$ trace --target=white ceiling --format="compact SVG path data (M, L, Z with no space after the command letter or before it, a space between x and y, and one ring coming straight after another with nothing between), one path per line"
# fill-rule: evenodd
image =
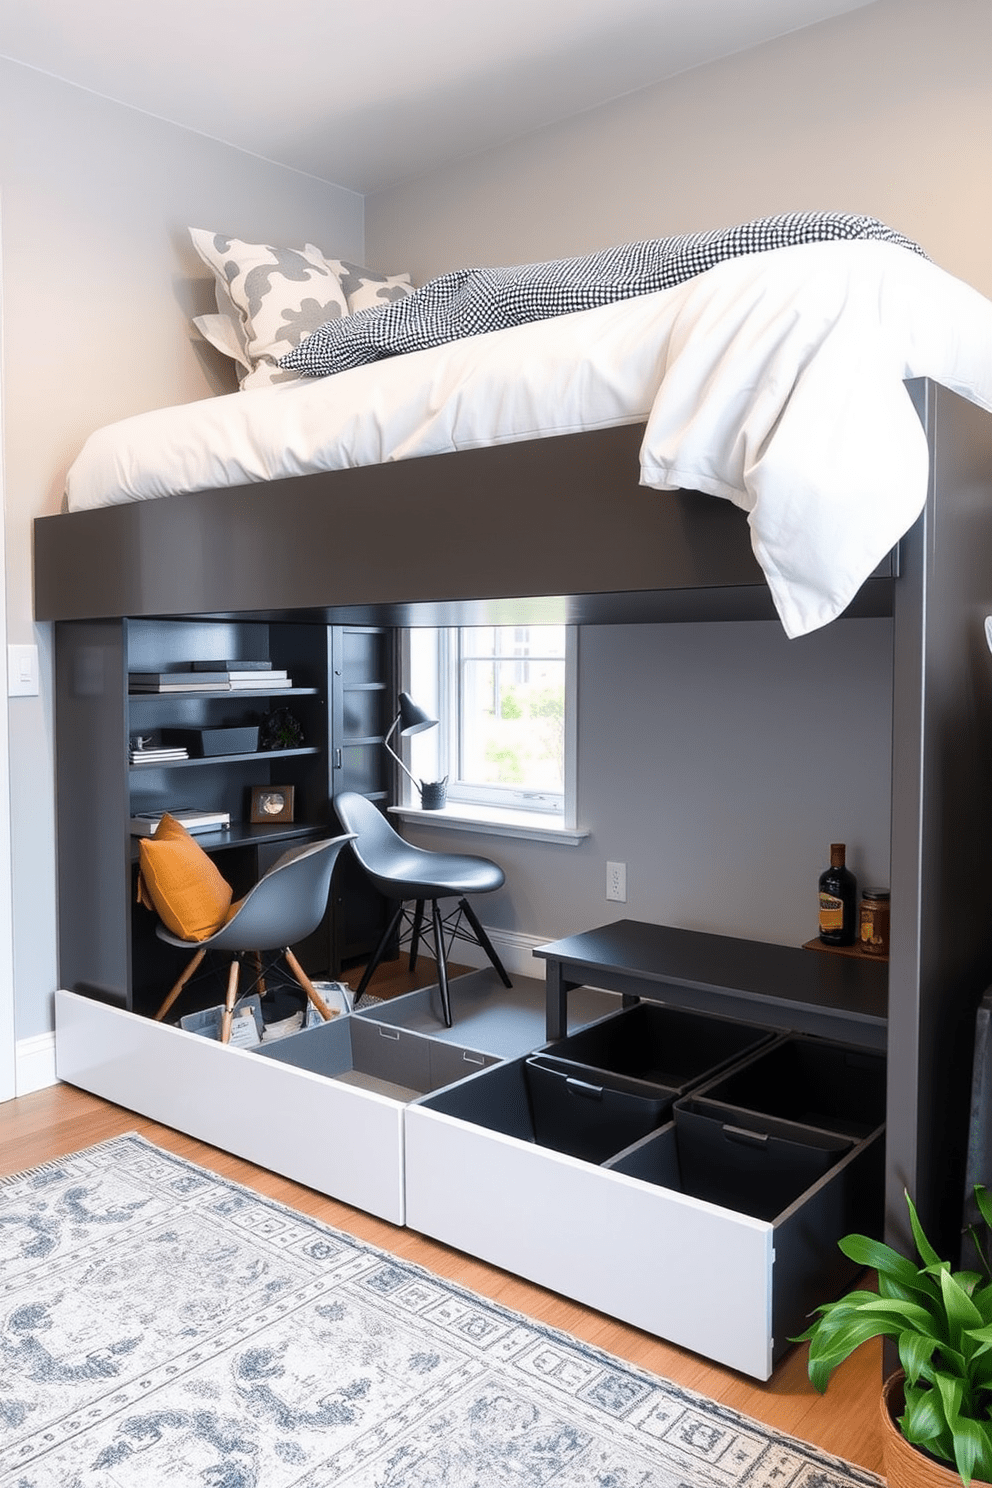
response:
M0 55L282 164L366 194L692 68L868 3L873 0L498 0L420 0L238 0L5 0L0 0Z

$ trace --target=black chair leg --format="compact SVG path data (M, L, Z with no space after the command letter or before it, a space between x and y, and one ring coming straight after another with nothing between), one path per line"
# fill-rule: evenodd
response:
M354 994L351 1005L355 1007L364 994L371 978L380 963L400 921L403 911L403 905L401 901L366 967L357 989Z
M446 1027L452 1027L452 1019L448 983L442 918L437 900L432 900L432 915L436 966L443 1016Z
M506 987L512 987L512 983L497 953L484 929L466 898L459 899L459 907L471 926L480 946L484 949L492 964L497 971Z
M424 911L424 900L416 900L412 929L412 935L409 958L409 972L414 972L416 968L416 963Z

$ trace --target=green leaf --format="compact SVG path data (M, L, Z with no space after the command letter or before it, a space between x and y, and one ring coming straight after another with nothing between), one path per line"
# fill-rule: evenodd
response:
M884 1243L859 1234L851 1234L841 1239L838 1244L843 1254L858 1265L875 1270L880 1276L887 1275L915 1291L932 1292L932 1285L915 1264Z
M919 1254L925 1265L936 1269L945 1267L947 1263L941 1260L927 1239L920 1223L916 1209L907 1191L905 1195L909 1211L914 1240Z
M911 1385L915 1385L919 1379L924 1368L930 1361L936 1349L937 1345L934 1340L912 1330L907 1330L899 1335L898 1344L900 1362L906 1374L907 1382Z
M935 1372L935 1385L940 1394L945 1417L953 1432L958 1421L963 1395L963 1387L962 1380L958 1377L950 1375L944 1370Z
M839 1304L829 1318L823 1320L823 1331L827 1336L846 1329L856 1322L869 1331L864 1336L890 1336L894 1327L897 1333L907 1329L917 1332L943 1348L947 1346L945 1320L936 1318L925 1308L915 1303L897 1299L886 1299L875 1297L872 1305L862 1304L848 1309Z
M816 1387L821 1390L825 1388L827 1378L834 1367L864 1343L872 1339L883 1336L898 1338L903 1329L898 1319L865 1318L855 1315L843 1325L815 1335L811 1340L808 1364L809 1377ZM817 1383L821 1377L824 1384Z
M977 1205L987 1227L992 1231L992 1196L984 1185L976 1184L974 1192Z
M986 1419L976 1421L982 1440L982 1449L975 1465L975 1475L985 1482L992 1481L992 1422Z
M941 1289L950 1329L950 1338L956 1347L960 1346L961 1336L964 1330L981 1327L983 1323L982 1315L966 1291L950 1272L942 1272L940 1278Z
M887 1298L900 1298L907 1301L918 1301L926 1307L931 1302L937 1302L937 1288L930 1278L925 1278L926 1287L908 1287L891 1276L883 1273L878 1275L878 1295ZM991 1314L988 1321L992 1321Z
M954 1459L965 1488L969 1488L976 1464L982 1457L986 1442L976 1421L958 1417L953 1424Z
M905 1394L905 1413L900 1419L901 1432L912 1445L929 1445L945 1430L947 1425L939 1392L929 1389L922 1390L907 1387Z

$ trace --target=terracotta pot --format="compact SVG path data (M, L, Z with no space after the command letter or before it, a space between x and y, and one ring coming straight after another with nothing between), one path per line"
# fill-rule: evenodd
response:
M962 1488L961 1478L952 1465L940 1462L905 1440L897 1426L896 1419L904 1411L904 1372L900 1369L887 1378L882 1388L881 1405L884 1473L890 1488Z

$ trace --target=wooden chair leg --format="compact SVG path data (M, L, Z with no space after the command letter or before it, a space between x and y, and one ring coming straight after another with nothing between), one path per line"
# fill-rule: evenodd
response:
M221 1020L221 1029L220 1042L227 1044L230 1040L234 1009L238 985L240 966L236 957L232 961L229 973L227 993Z
M285 958L294 976L321 1017L326 1021L338 1014L338 1009L329 1009L317 992L311 981L290 948L286 947L284 951Z
M175 1002L184 987L198 968L205 956L206 952L205 948L200 948L193 956L180 976L154 1015L154 1020L161 1021Z
M266 996L266 987L262 957L259 951L252 952L256 976L256 987L260 997Z

